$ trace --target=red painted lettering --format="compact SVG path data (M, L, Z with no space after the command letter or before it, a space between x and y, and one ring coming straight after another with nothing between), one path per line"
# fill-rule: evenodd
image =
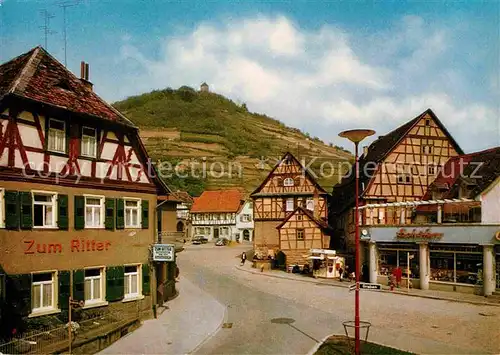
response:
M99 251L103 251L104 249L104 243L100 242L97 242L96 244L98 252Z
M37 244L37 253L46 253L46 244ZM43 249L40 247L43 246Z
M95 251L95 247L96 241L94 240L91 241L92 251Z
M55 244L49 244L48 247L48 253L61 253L62 251L62 245L59 243Z
M106 241L105 244L105 250L107 251L109 246L112 244L108 241Z
M80 250L80 244L78 240L71 240L71 252L75 252L73 251L79 252Z
M24 254L34 254L34 251L31 250L35 242L34 240L28 240L23 242L28 245L25 247Z

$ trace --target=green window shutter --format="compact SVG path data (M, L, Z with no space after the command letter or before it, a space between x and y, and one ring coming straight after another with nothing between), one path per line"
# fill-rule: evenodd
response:
M85 273L83 269L78 269L80 270L74 270L73 273L73 299L78 301L86 299L85 298Z
M20 225L21 229L32 229L33 223L33 200L31 192L19 192L20 203L21 211L21 216Z
M85 198L82 196L75 196L74 199L74 225L75 229L79 230L84 229L85 225Z
M105 201L105 228L109 230L114 230L114 222L115 218L114 214L115 204L115 200L113 199L106 198Z
M124 229L124 218L125 220L124 211L124 200L122 199L117 199L116 202L116 229Z
M32 307L31 304L31 287L32 281L31 274L21 274L19 275L10 275L7 281L8 283L6 289L6 298L7 304L14 315L19 317L23 317L28 316L31 312Z
M143 264L142 267L142 291L143 295L150 295L150 286L151 288L150 281L150 269L149 264Z
M58 195L58 201L57 199L58 207L58 222L57 222L59 229L66 230L68 230L69 225L68 214L68 195Z
M20 217L20 207L18 195L18 191L5 191L4 197L5 201L5 225L6 229L16 230L19 229Z
M70 286L70 271L59 271L58 275L59 293L58 298L59 304L59 308L62 309L67 309L69 308Z
M142 228L144 229L148 229L149 227L149 201L145 200L142 200Z
M116 266L114 267L108 267L106 270L106 301L117 301L123 299L124 295L124 266Z

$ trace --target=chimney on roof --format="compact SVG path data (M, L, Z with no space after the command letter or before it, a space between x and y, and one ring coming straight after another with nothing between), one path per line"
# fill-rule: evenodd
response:
M89 90L93 91L93 85L89 80L89 64L84 62L85 61L81 61L81 73L80 80Z

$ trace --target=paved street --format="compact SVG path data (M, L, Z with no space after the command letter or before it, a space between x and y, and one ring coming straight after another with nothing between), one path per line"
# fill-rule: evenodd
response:
M226 322L232 324L232 328L223 328L196 350L197 354L306 354L320 340L332 333L343 333L342 321L353 319L353 295L347 289L291 280L273 278L238 270L235 266L240 264L237 255L251 246L225 247L216 247L209 245L188 246L178 257L182 277L197 285L227 307ZM500 308L412 297L402 295L362 291L361 298L361 318L372 323L369 340L419 353L442 354L500 353ZM280 324L279 317L293 320L292 324Z

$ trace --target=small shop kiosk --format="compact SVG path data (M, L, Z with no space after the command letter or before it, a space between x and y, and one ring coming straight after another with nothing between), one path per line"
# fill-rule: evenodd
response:
M345 258L337 255L335 250L321 249L311 249L308 259L312 260L313 268L313 276L317 278L337 278L341 276L339 271L341 268L345 271Z

